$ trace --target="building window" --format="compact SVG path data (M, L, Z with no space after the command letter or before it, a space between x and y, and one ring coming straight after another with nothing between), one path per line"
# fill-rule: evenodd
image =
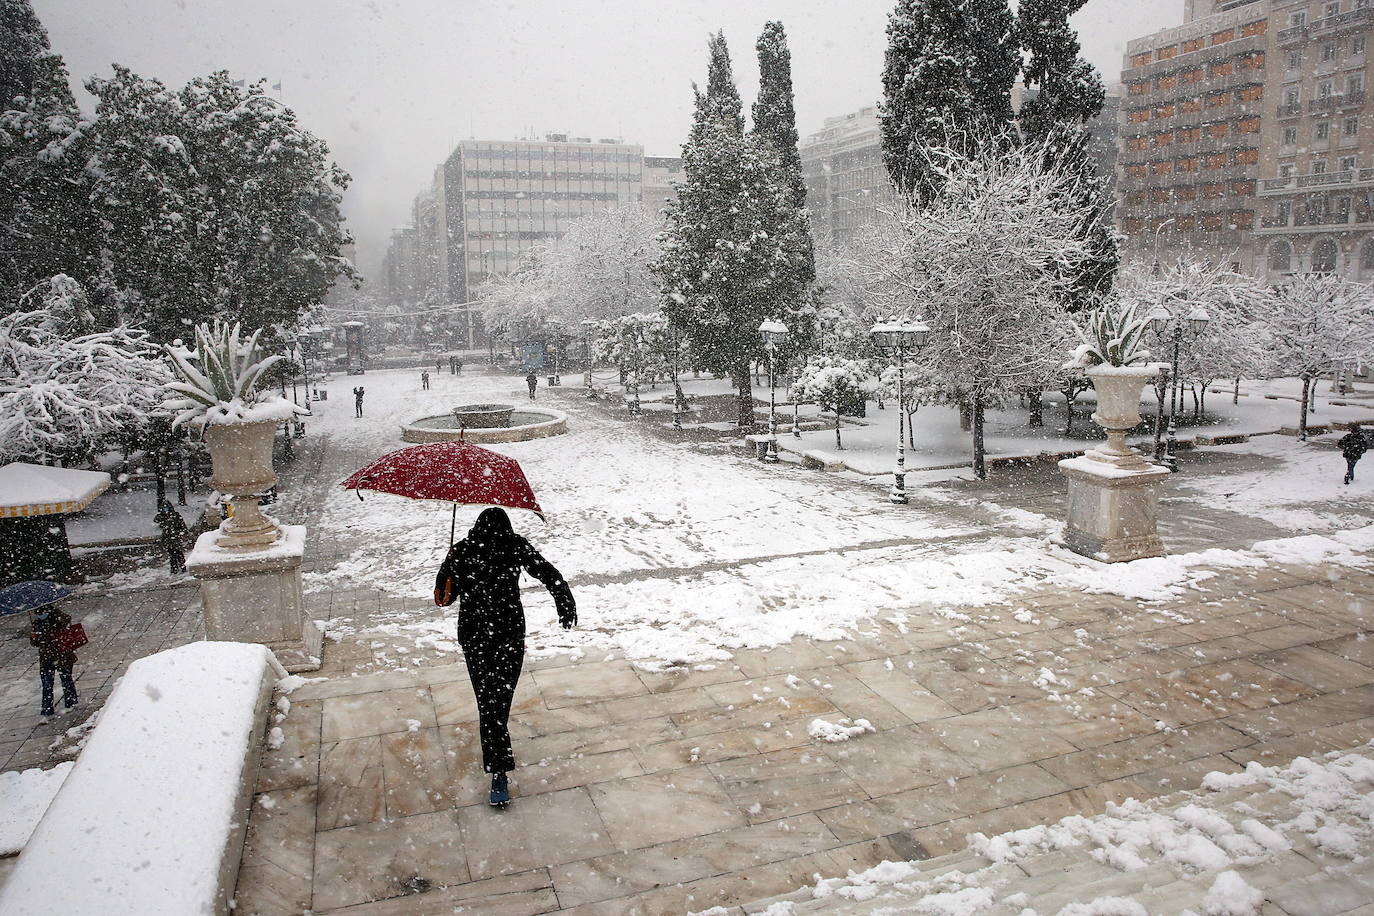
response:
M1347 156L1340 159L1340 170L1344 172L1347 171L1353 171L1357 166L1357 156Z
M1291 14L1290 13L1289 22L1290 27L1303 27L1306 23L1306 15L1305 11L1298 11Z
M1339 251L1334 240L1327 238L1318 242L1313 252L1311 269L1313 273L1326 274L1335 273L1339 258Z
M1360 270L1362 275L1367 275L1374 271L1374 236L1364 242L1361 248L1360 259Z
M1354 97L1363 93L1364 89L1364 74L1350 74L1346 80L1346 90L1347 96Z
M1276 205L1274 221L1278 226L1288 226L1291 216L1291 204L1287 202L1282 202Z
M1311 167L1312 174L1316 175L1325 174L1327 171L1328 164L1326 160L1316 160L1312 162Z
M1297 135L1298 131L1296 127L1284 127L1282 134L1282 145L1286 147L1296 146L1297 142Z
M1292 272L1292 246L1286 241L1281 240L1274 243L1269 249L1268 264L1270 272L1286 274Z
M1299 86L1287 87L1284 92L1285 105L1291 108L1300 104L1301 98L1301 90Z
M1358 136L1359 130L1359 116L1346 117L1342 122L1342 135L1345 137L1354 137Z
M1330 135L1330 122L1319 122L1314 125L1314 140L1320 142L1328 140Z
M1332 0L1324 5L1324 16L1329 17L1338 15L1340 11L1340 4L1339 0Z
M1297 50L1288 51L1287 58L1287 69L1291 70L1295 70L1299 68L1301 64L1301 52Z
M1278 177L1285 178L1292 178L1295 172L1295 166L1291 163L1286 163L1279 166L1278 173Z
M1334 84L1330 79L1317 84L1317 98L1322 99L1328 98L1334 93Z
M1352 39L1351 52L1354 55L1360 55L1365 53L1367 46L1367 36L1358 36Z
M1324 62L1329 62L1334 60L1337 55L1337 44L1333 42L1329 42L1321 45L1320 59Z

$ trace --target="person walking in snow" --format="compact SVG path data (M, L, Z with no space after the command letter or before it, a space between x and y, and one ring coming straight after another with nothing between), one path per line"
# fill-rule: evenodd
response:
M421 373L422 390L430 390L430 377L429 372L426 370Z
M459 601L457 632L477 703L484 771L492 774L489 804L502 808L510 799L507 773L515 767L508 725L510 707L523 664L525 620L518 588L522 569L542 583L553 598L560 623L566 630L577 624L576 602L563 576L526 539L516 534L504 509L494 507L483 510L466 537L451 547L437 574L434 599L440 607Z
M41 698L41 716L52 716L54 712L54 674L60 676L63 689L63 707L71 708L77 705L78 697L73 675L73 667L77 659L75 652L64 649L57 644L56 637L72 623L71 618L54 603L34 610L31 620L30 643L38 649Z
M532 369L527 375L525 379L528 387L530 400L535 400L535 394L538 382L537 376Z
M160 540L168 557L170 573L175 574L185 572L185 545L189 537L189 531L183 519L168 501L162 499L159 503L154 519L161 532Z
M1353 482L1355 469L1358 462L1369 448L1368 442L1359 424L1351 424L1349 431L1337 443L1347 464L1347 471L1344 478L1344 483L1348 485Z
M355 417L359 418L363 417L363 404L365 393L365 389L361 386L357 386L353 388L353 393L355 397Z

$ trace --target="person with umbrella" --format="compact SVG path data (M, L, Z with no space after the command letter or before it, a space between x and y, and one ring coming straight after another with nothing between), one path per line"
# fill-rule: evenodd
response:
M565 579L526 539L515 533L505 509L495 507L484 509L466 537L451 547L436 576L435 603L443 607L459 600L458 640L462 648L477 704L484 771L492 774L490 805L503 808L510 800L507 772L515 768L508 722L510 708L523 663L525 622L519 591L519 577L522 570L541 582L553 597L561 625L567 630L577 623L576 603Z
M0 617L28 611L30 623L29 641L38 650L41 698L41 716L54 715L54 674L60 676L63 689L63 703L66 708L72 708L79 702L73 675L73 667L77 659L74 649L69 646L66 632L72 623L71 618L57 606L59 602L73 593L71 589L50 581L27 581L0 590Z
M1349 485L1353 480L1356 465L1369 448L1368 442L1359 424L1351 424L1346 435L1339 439L1337 443L1347 464L1347 470L1343 480L1344 484Z
M160 500L154 519L161 532L159 539L168 557L170 572L175 574L185 572L185 546L190 537L187 525L175 508L166 500Z

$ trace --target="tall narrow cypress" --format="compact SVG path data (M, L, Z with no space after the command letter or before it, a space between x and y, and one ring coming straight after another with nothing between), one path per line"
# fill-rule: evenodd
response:
M791 219L800 219L805 206L806 190L799 153L791 69L791 57L783 24L778 21L769 21L756 42L760 75L759 95L752 108L753 121L752 132L755 137L769 144L777 155L781 180L789 190L793 209L798 213ZM808 225L802 239L806 248L801 254L804 283L808 285L815 279L814 252Z

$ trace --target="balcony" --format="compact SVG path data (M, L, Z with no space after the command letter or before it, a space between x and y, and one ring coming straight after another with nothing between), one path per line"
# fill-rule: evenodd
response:
M1309 111L1313 113L1323 113L1332 111L1339 105L1342 98L1340 94L1329 95L1310 100L1308 104Z
M1314 21L1307 26L1308 32L1313 39L1364 26L1374 19L1374 8L1365 8L1348 11ZM1281 44L1284 32L1279 32Z
M1301 102L1287 104L1282 104L1278 106L1278 118L1288 118L1297 117L1302 114L1303 108Z
M1278 31L1276 35L1276 40L1280 46L1299 42L1305 39L1308 33L1308 27L1305 25L1299 25Z
M1366 94L1364 90L1357 90L1355 91L1348 91L1339 97L1338 107L1345 108L1364 106L1366 100Z
M1365 185L1374 184L1374 168L1362 168L1304 175L1263 179L1260 185L1260 196L1288 194L1306 190L1355 185Z

